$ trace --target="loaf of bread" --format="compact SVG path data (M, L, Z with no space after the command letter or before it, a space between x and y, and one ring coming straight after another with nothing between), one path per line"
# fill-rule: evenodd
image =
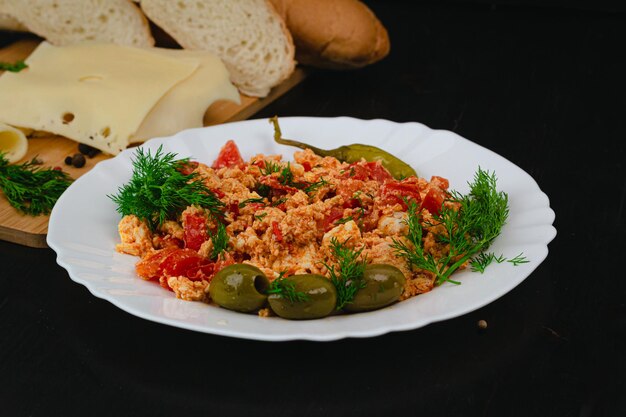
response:
M268 0L181 0L177 1L165 0L141 0L141 7L148 18L171 36L185 49L210 51L222 59L230 73L232 82L246 95L264 97L274 87L291 75L295 67L293 40L283 21Z
M0 11L11 16L29 30L56 45L66 45L88 40L93 40L140 47L154 46L154 40L151 34L148 21L136 4L128 0L0 0L2 7Z
M364 4L358 0L270 0L284 20L293 37L296 48L296 60L300 63L312 66L333 69L344 69L359 68L376 62L388 55L390 48L388 33L383 25L373 12Z

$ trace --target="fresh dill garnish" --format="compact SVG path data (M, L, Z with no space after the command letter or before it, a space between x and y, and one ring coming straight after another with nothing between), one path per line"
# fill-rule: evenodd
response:
M333 223L336 225L339 225L344 224L348 222L353 220L353 217L351 216L347 216L347 217L339 219Z
M398 257L404 258L410 266L425 270L435 274L435 284L440 285L445 282L460 283L449 279L451 275L468 260L487 249L499 234L508 217L508 197L506 193L496 191L496 173L491 174L479 168L475 174L473 182L469 184L470 191L466 196L452 190L449 201L459 204L458 210L444 204L439 214L433 214L433 222L426 227L437 225L445 231L436 235L437 242L449 245L449 250L447 254L438 259L424 249L422 240L424 232L418 205L414 200L408 201L407 219L408 233L406 237L410 245L396 238L392 245Z
M284 197L282 197L271 203L271 206L274 207L275 207L286 202L288 199Z
M321 179L317 181L312 183L307 183L307 184L303 190L305 193L309 194L316 191L323 186L324 186L330 183L323 178L319 178Z
M0 62L0 70L5 70L11 72L19 72L24 69L28 67L23 60L19 61L14 62L16 63Z
M290 167L290 163L288 162L286 166L281 169L279 178L279 182L284 185L290 186L294 186L294 180L293 182L294 177Z
M36 216L45 214L49 214L57 200L72 182L71 177L65 172L53 169L41 169L38 165L36 159L17 165L10 165L3 152L0 152L0 188L11 205L18 210L28 215Z
M300 291L296 291L296 283L283 276L286 272L282 271L279 276L270 283L269 288L266 292L268 294L277 294L293 303L307 301L309 300L309 296L304 292Z
M195 171L187 176L180 171L188 163L188 159L176 159L176 153L163 153L161 145L153 156L148 149L147 153L141 148L137 149L133 161L133 173L130 181L123 186L118 188L118 194L109 197L117 204L117 211L124 216L132 214L145 221L154 229L166 220L175 218L188 206L195 205L207 209L213 217L220 218L223 214L223 204L208 188Z
M261 174L265 176L270 175L273 173L280 172L282 168L281 164L277 163L278 162L271 161L267 160L269 161L263 161L264 165L264 167L259 167Z
M346 305L352 302L357 291L365 287L365 283L363 279L366 263L366 259L358 260L363 250L364 249L356 250L349 248L346 244L349 238L341 244L335 237L331 237L331 252L337 263L337 267L323 263L330 273L330 279L336 288L337 292L337 310L342 309Z
M226 230L226 226L221 222L217 222L217 229L214 234L209 232L210 237L213 245L210 256L211 260L217 260L219 256L223 254L227 250L229 241L229 237Z
M524 263L528 263L529 262L523 254L524 253L520 253L520 254L511 259L508 259L507 262L511 263L515 266L517 266Z
M254 215L254 218L259 221L262 221L267 215L267 213L265 212L262 213L257 215Z
M485 253L487 252L482 252L470 260L470 264L473 272L477 272L484 273L487 267L494 262L501 263L506 259L501 255L497 257L493 252Z
M261 197L259 198L251 198L244 200L240 203L239 203L238 207L241 208L245 207L248 203L265 203L265 198Z

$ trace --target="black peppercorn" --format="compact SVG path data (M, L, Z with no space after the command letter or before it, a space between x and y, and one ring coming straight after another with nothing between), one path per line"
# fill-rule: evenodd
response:
M101 152L100 150L85 144L82 144L82 143L78 145L78 149L80 153L89 157L90 158L92 158Z
M72 158L71 164L75 167L78 168L80 168L84 166L86 162L84 155L80 153L76 153Z
M68 165L72 165L73 161L73 157L71 156L67 156L64 161L65 164Z

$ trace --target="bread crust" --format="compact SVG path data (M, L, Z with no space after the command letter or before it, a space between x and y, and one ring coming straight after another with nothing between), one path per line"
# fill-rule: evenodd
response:
M284 20L293 37L296 48L296 60L302 64L331 69L346 69L359 68L376 62L387 56L390 50L390 43L387 30L377 17L365 4L358 0L270 0Z

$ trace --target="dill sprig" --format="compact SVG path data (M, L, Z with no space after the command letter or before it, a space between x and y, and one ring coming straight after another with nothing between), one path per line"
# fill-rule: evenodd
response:
M470 191L466 196L452 190L450 200L459 205L459 210L444 205L439 214L434 214L432 223L425 226L439 225L444 228L444 233L438 233L436 237L439 242L450 245L446 255L438 259L424 250L422 239L424 232L418 205L414 200L409 201L406 223L408 227L407 239L411 244L395 239L392 245L398 257L404 258L411 266L429 271L436 275L435 284L440 285L445 282L460 283L449 278L453 273L471 258L487 249L499 234L508 217L508 194L497 191L495 174L482 170L479 166L472 183L469 183ZM483 262L484 268L489 264Z
M212 250L210 256L211 260L217 260L219 256L223 256L223 253L227 251L229 242L229 237L226 230L226 226L221 222L217 222L217 229L215 233L208 232L209 236L211 239L213 245Z
M357 291L365 287L365 283L363 279L366 263L366 259L358 260L363 250L364 249L356 250L349 248L346 244L349 238L341 244L334 236L331 240L331 252L337 263L337 270L334 266L323 263L330 273L330 279L336 288L337 292L337 310L342 309L346 305L352 302Z
M472 271L477 272L484 273L487 267L494 262L501 263L507 259L502 256L503 255L497 256L492 252L482 252L470 260Z
M12 206L25 214L35 216L49 214L57 200L72 182L71 176L61 170L49 169L40 169L35 159L18 165L10 165L3 152L0 152L0 188Z
M19 72L24 69L28 67L28 65L22 60L20 61L16 61L15 63L1 62L0 63L0 70L5 70L11 72Z
M180 170L190 161L186 159L176 159L176 153L163 153L161 145L153 156L150 151L144 152L143 148L138 148L132 161L133 167L133 173L130 181L123 186L118 188L118 194L109 197L117 204L117 211L123 215L134 215L147 222L154 229L166 220L176 218L187 206L194 205L205 208L218 219L222 216L223 203L211 192L195 172L187 175L183 174Z
M284 271L279 274L279 276L271 282L269 288L266 292L268 294L277 294L293 303L307 301L309 300L309 296L304 292L300 291L296 291L296 283L283 276L285 273Z
M247 204L252 203L260 203L265 204L265 199L264 197L261 197L257 198L249 198L239 203L238 206L240 208L244 208Z

